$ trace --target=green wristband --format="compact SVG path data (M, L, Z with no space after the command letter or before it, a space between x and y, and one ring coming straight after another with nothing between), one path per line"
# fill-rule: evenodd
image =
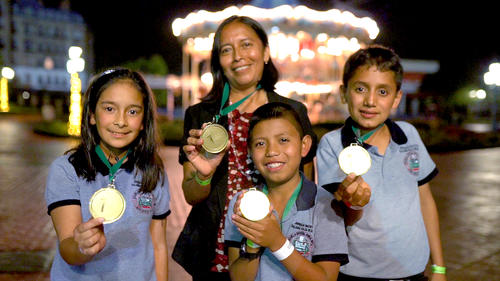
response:
M440 266L433 264L431 267L432 274L433 273L442 274L446 274L446 267L442 266Z
M246 240L246 245L252 248L257 248L261 247L261 246L255 243L249 239Z
M201 180L198 176L198 174L199 173L195 172L195 179L197 183L201 186L206 186L210 184L211 182L212 177L211 179L211 177L205 180Z

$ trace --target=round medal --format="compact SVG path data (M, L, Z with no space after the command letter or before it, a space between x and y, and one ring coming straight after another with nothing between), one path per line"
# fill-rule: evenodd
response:
M93 194L91 198L89 203L89 207L91 215L95 218L101 217L105 219L103 223L105 224L114 222L121 218L124 212L126 204L125 200L123 196L117 189L110 187L106 187L98 190Z
M228 143L229 137L227 132L225 128L218 124L208 124L203 130L201 137L203 140L203 144L202 146L207 152L215 154L220 152L224 150Z
M361 146L357 144L352 144L345 148L340 152L338 161L341 168L343 172L347 174L354 173L357 175L362 175L366 173L370 169L371 165L371 159L368 151Z
M270 202L266 194L254 188L252 188L245 193L241 199L239 208L244 217L252 221L257 221L263 219L269 212Z

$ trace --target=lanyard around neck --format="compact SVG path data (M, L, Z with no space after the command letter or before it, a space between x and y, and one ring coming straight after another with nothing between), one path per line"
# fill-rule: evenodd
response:
M353 131L356 136L356 142L360 145L361 145L377 131L385 124L383 123L376 128L361 136L360 133L360 129L356 127L353 124L352 129Z
M127 157L131 150L129 149L124 157L121 158L118 162L113 165L112 166L106 157L100 145L97 145L95 149L96 152L99 157L108 168L109 170L109 181L111 185L114 181L114 178L116 173L122 165L124 161Z
M222 98L221 105L219 112L219 114L215 116L215 122L217 123L221 116L224 116L235 109L261 88L260 84L258 85L257 85L256 89L243 98L236 102L224 108L223 107L229 98L230 88L229 83L226 82L224 86Z
M299 183L295 189L292 195L288 201L283 213L282 218L280 224L283 222L295 203L300 192L303 182L302 176L301 179ZM263 191L267 196L268 194L268 190L267 185L264 185Z

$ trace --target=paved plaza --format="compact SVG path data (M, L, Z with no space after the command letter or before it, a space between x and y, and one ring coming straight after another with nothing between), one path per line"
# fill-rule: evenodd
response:
M77 143L75 139L42 136L32 133L31 125L38 120L39 116L21 116L2 114L0 119L0 280L49 280L48 272L56 244L56 236L46 209L44 197L45 181L48 171L48 165L58 156ZM441 230L445 259L447 264L449 281L485 281L500 280L500 148L490 148L432 155L441 172L431 183L440 214ZM161 153L168 174L172 199L171 204L172 214L168 217L167 236L170 253L191 207L184 200L180 184L182 179L182 167L177 163L178 147L161 147ZM178 281L187 281L192 279L174 262L169 259L169 280Z

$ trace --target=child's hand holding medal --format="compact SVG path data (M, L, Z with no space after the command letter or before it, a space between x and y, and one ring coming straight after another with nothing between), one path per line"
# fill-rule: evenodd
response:
M371 168L371 158L369 153L362 145L367 140L377 131L384 126L384 122L372 130L362 136L360 129L352 125L352 130L356 136L355 138L356 142L344 148L339 154L338 160L341 170L348 175L342 182L334 194L337 200L342 201L350 208L356 210L361 210L363 206L369 202L371 195L371 188L363 179L361 175L365 174Z
M239 230L247 239L247 246L254 248L263 247L270 248L275 244L279 244L278 247L283 243L277 237L283 236L280 228L280 224L275 216L271 213L272 209L271 203L265 193L254 188L250 188L249 190L240 194L238 199L235 204L232 217L233 223L237 226Z
M369 185L365 182L361 176L357 176L353 173L351 173L342 181L337 190L334 194L336 199L339 201L343 201L346 205L352 209L359 210L369 202L371 195L371 189Z
M267 216L270 210L270 202L267 196L262 192L254 188L250 188L250 189L242 194L239 199L235 205L235 210L239 210L239 214L249 220L254 221L258 221L262 219Z
M339 166L348 176L342 181L334 195L338 201L343 201L346 205L352 209L359 210L370 201L371 193L371 188L363 179L361 175L365 174L371 167L371 159L369 153L361 145L355 144L351 144L351 145L342 150L339 155Z
M104 248L106 244L106 238L103 230L103 226L104 218L93 218L80 224L74 229L73 233L74 239L78 246L79 251L84 255L89 256L93 256L100 252Z

